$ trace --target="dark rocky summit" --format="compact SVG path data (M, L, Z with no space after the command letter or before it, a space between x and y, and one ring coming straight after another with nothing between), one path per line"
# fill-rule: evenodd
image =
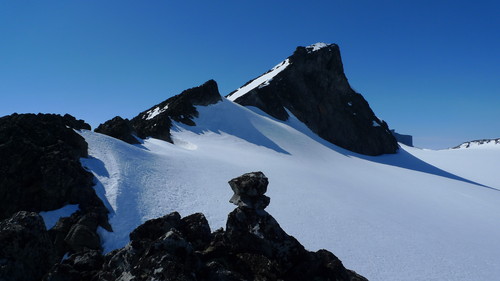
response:
M98 251L90 250L77 252L65 260L55 265L45 277L45 281L96 280L205 280L210 281L277 280L366 280L365 278L345 268L337 257L325 250L310 253L293 237L285 233L273 217L264 210L265 206L253 203L263 201L269 203L268 197L263 197L269 180L260 172L246 174L229 182L238 199L231 199L238 207L229 214L225 232L222 228L212 233L204 215L199 213L182 218L178 213L174 212L163 217L147 221L130 233L130 243L123 248L111 252L103 257Z
M195 106L205 106L219 102L222 98L218 90L217 84L214 80L210 80L201 85L184 91L180 94L172 97L160 103L141 113L130 121L117 117L102 124L96 129L96 132L103 133L130 143L137 143L137 139L131 135L135 135L143 139L148 137L152 137L170 142L172 142L170 134L170 130L172 126L172 121L178 122L190 126L195 126L193 119L199 116Z
M287 110L308 126L311 130L324 139L336 145L358 153L369 155L377 155L397 152L398 146L386 123L377 118L362 95L354 91L350 86L344 72L339 48L336 44L324 45L317 44L309 47L298 47L292 56L287 59L289 65L270 80L261 84L242 96L235 99L235 102L245 106L255 106L272 116L283 121L288 119L289 115ZM227 96L234 95L237 90Z

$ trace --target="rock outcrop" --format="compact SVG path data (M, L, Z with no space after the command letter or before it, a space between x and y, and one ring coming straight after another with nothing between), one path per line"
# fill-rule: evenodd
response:
M30 281L35 280L40 280L43 276L57 260L56 253L47 231L43 220L37 213L21 211L16 213L10 218L0 222L0 280Z
M4 219L19 211L32 211L36 212L54 210L62 207L67 204L80 204L80 208L87 210L99 208L105 208L93 189L93 175L81 167L80 158L88 156L88 146L83 138L73 130L90 129L89 125L69 115L62 116L51 114L14 114L0 118L0 172L0 219Z
M89 250L76 253L60 263L55 265L45 277L45 281L94 280L188 280L227 281L260 280L342 280L361 281L366 279L352 271L346 269L338 258L326 250L309 252L293 237L285 233L273 217L264 210L265 204L255 202L270 202L264 195L267 189L268 179L260 172L253 172L234 179L229 182L238 199L231 199L238 207L229 214L225 231L220 229L212 233L204 215L199 213L182 218L178 213L174 212L163 217L147 221L130 233L130 243L123 248L111 252L103 257L96 251Z
M132 134L143 139L148 137L152 137L170 142L172 142L170 134L170 130L172 126L172 121L178 122L190 126L196 125L192 118L198 117L198 112L195 106L205 106L219 102L222 98L218 90L217 84L214 80L210 80L201 85L184 91L180 94L172 97L164 101L141 113L129 121L117 117L102 124L96 130L96 132L103 133L130 143L135 143L136 139Z
M69 115L62 116L53 114L15 114L0 118L0 182L0 221L0 249L4 249L0 256L0 280L39 280L54 263L59 260L67 253L101 249L101 241L96 232L98 225L111 232L111 227L108 222L108 211L95 192L93 185L93 175L81 166L80 157L88 157L87 142L74 130L91 129L88 124ZM47 231L43 219L34 212L57 210L68 204L79 204L79 211L66 218L61 218L53 228Z
M135 132L130 123L129 119L124 119L118 116L117 116L112 119L107 121L104 123L99 125L95 130L96 132L110 136L121 140L126 142L130 144L137 144L141 143L134 137Z
M336 145L358 153L369 155L377 155L396 152L398 148L397 143L385 122L378 119L363 96L352 89L344 73L339 47L334 44L324 44L320 43L307 47L298 47L292 56L268 72L249 82L226 97L244 106L256 106L271 116L284 121L288 119L290 112L320 137Z

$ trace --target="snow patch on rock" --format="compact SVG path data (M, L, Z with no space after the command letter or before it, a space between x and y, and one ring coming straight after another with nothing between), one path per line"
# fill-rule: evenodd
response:
M317 51L328 46L328 44L322 42L318 42L318 43L313 44L306 47L306 48L309 53Z
M233 101L249 92L253 89L257 87L261 88L267 86L272 79L278 74L288 67L290 63L289 59L282 62L274 67L269 71L261 76L253 80L247 84L238 89L233 93L226 98Z

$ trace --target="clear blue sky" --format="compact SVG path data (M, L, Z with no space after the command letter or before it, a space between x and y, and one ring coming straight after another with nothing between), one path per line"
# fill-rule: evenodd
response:
M214 78L223 96L264 72L294 52L296 46L322 42L340 44L346 74L353 88L364 95L378 116L399 132L413 134L416 146L430 148L445 148L471 139L500 137L500 1L404 1L343 0L339 1L212 1L124 0L17 1L0 0L0 115L30 112L69 113L90 123L93 127L117 115L129 118L175 94Z

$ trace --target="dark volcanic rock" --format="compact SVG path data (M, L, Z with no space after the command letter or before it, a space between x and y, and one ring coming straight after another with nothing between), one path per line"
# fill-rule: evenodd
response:
M72 129L90 129L90 127L82 121L68 115L63 116L50 114L15 114L0 118L0 172L0 219L5 218L20 210L33 211L46 211L60 208L67 204L80 204L81 209L100 208L105 208L93 189L93 176L80 165L80 157L87 157L87 144L83 138Z
M22 211L14 214L12 217L0 222L0 280L24 281L33 280L40 280L42 277L56 261L56 254L42 218L37 214L33 212L26 212Z
M141 113L131 120L132 127L140 138L152 137L171 142L170 133L170 129L172 125L172 121L179 122L191 126L195 125L193 118L198 117L198 113L195 106L205 106L216 103L222 100L215 80L209 80L202 85L184 91L180 94L172 97L161 103Z
M131 241L145 241L147 240L152 241L159 238L173 228L177 228L180 224L181 220L179 213L175 212L156 219L152 219L147 221L141 225L131 232L129 236Z
M72 255L60 263L55 265L45 277L43 280L50 281L85 281L98 280L93 278L98 275L104 261L104 257L97 251L89 250L91 251L80 252Z
M136 281L165 280L247 281L254 280L316 280L321 281L334 280L365 281L366 279L352 271L346 269L335 255L325 250L314 252L307 251L296 239L285 232L271 215L264 210L240 206L228 215L226 231L221 229L211 233L206 219L203 214L195 214L182 218L175 212L160 218L147 221L130 234L131 242L123 248L111 252L104 257L95 251L86 251L71 255L68 259L53 267L44 280L48 281L105 280L132 280ZM268 179L260 172L246 174L230 181L231 188L242 194L262 197L267 189Z
M99 125L95 130L96 132L110 136L121 140L131 144L137 144L141 143L133 136L134 131L128 119L124 119L118 116L117 116L112 119L107 121L104 123Z
M281 120L287 120L289 116L287 110L308 126L311 130L324 139L336 145L358 153L369 155L378 155L386 153L396 153L398 146L386 123L377 118L362 95L354 91L350 86L344 72L338 45L330 44L316 50L311 47L298 47L292 56L287 59L290 64L270 81L265 82L234 101L245 106L255 106L272 116ZM228 99L237 91L228 95Z

